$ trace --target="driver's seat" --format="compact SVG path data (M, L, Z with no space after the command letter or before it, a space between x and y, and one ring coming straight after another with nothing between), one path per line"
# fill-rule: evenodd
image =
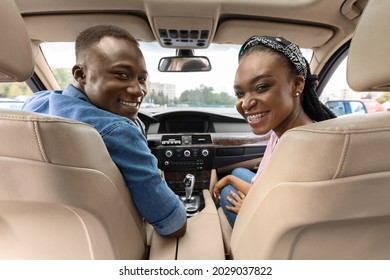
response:
M86 124L66 119L33 113L0 109L0 168L1 172L0 189L0 259L143 259L147 257L147 251L144 224L135 207L120 172L112 161L100 136L94 128ZM12 0L1 0L0 5L0 33L2 40L0 47L0 82L24 81L31 75L34 65L29 38L25 29L23 20L17 8Z

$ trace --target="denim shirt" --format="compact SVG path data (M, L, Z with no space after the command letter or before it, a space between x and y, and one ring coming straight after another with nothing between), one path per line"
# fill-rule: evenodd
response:
M68 85L65 90L45 91L37 92L24 103L23 110L48 114L80 121L92 125L100 134L114 163L116 164L129 188L134 202L142 217L153 226L158 233L165 235L175 232L183 226L186 220L186 212L183 204L161 177L161 172L157 166L157 160L148 147L147 140L137 125L132 121L126 118L98 108L89 102L87 96L72 85Z

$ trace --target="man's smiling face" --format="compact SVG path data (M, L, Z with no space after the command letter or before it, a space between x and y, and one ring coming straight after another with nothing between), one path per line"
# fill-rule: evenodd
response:
M82 70L84 74L84 78L78 81L81 89L87 96L92 104L100 108L125 117L135 121L141 102L147 93L146 82L148 76L144 59L142 53L137 45L124 39L119 39L111 37L104 37L92 48L92 52L85 60L82 66Z

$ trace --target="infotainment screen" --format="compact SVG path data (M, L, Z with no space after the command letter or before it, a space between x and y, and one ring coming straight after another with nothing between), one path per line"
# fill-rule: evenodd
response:
M183 120L179 119L169 119L165 121L165 126L167 134L168 133L203 133L208 132L208 121L203 119L194 118L192 119L187 119Z

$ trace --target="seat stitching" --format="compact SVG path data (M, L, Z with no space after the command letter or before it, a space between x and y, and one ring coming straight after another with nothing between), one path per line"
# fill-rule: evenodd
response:
M38 147L43 161L45 162L49 162L45 154L41 141L40 135L39 133L38 122L34 121L33 124L33 128L36 141Z
M30 117L9 115L1 114L0 116L0 120L6 120L25 121L34 121L41 122L60 123L72 124L85 125L90 127L94 127L90 125L89 124L78 121L77 121L70 119L63 118L63 119L47 117L48 118L42 117Z
M343 146L343 150L341 154L339 165L332 179L335 179L340 177L345 166L345 162L349 152L351 136L352 135L348 134L346 135L345 136L345 140Z

